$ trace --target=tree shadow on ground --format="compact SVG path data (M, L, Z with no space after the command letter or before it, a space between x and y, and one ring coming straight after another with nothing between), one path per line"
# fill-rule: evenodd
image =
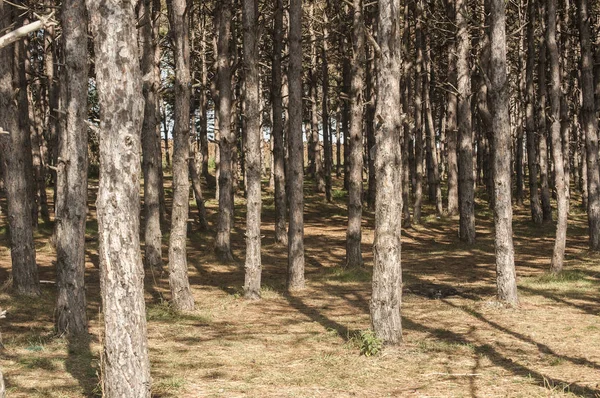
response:
M74 337L70 336L66 337L68 354L65 364L66 370L75 378L87 397L98 397L102 396L102 391L99 382L98 376L100 371L98 368L98 360L91 351L91 340L89 335L79 337Z

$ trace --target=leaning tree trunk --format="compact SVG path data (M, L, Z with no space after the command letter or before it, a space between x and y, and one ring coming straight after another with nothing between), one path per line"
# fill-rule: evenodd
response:
M246 150L245 160L246 164L247 188L246 249L244 293L246 298L253 299L259 299L261 286L261 234L260 230L261 222L261 142L259 68L259 60L258 43L259 39L258 20L258 0L244 0L243 7L243 17L244 33L243 37L244 51L245 81Z
M218 108L219 154L218 185L218 195L219 209L217 225L217 236L215 246L215 252L221 261L228 262L233 260L231 249L231 232L233 220L233 148L236 143L236 136L231 127L232 98L230 57L231 21L232 17L231 0L225 0L215 9L218 32L217 37L217 58L216 62L217 74Z
M288 290L294 290L303 289L305 285L304 270L304 227L303 210L304 206L303 189L303 179L304 175L303 166L302 112L302 48L301 44L302 26L302 0L290 0L289 21L289 65L288 69L289 101L288 158L287 176L288 182L287 188L289 209L288 252L288 269L287 286Z
M534 223L540 225L543 221L543 217L538 188L538 172L536 140L536 134L534 114L535 105L534 76L535 52L535 41L534 37L536 12L534 0L529 0L528 7L527 42L526 83L526 116L525 120L526 128L527 152L527 158L529 174L530 202L531 215Z
M581 85L583 99L582 110L582 128L585 134L587 185L587 206L590 250L600 251L600 171L598 161L598 121L595 112L595 104L593 82L593 57L591 48L589 7L588 0L578 0L580 45L581 49Z
M19 81L20 69L23 65L16 61L23 59L23 44L18 42L0 49L0 152L3 165L6 194L8 205L8 221L10 232L10 241L12 265L13 287L18 294L35 296L40 294L38 272L32 226L32 202L30 194L32 189L33 180L29 130L22 120L23 116L28 117L28 110L21 107L25 104L18 97L26 94L26 90L20 90L20 95L15 95L19 87L12 84ZM16 10L9 3L3 2L0 5L0 30L10 26Z
M400 87L401 65L401 46L400 27L402 10L399 0L380 0L378 14L378 42L380 49L380 58L378 62L377 80L378 94L376 109L376 165L377 178L375 220L373 287L370 309L372 324L375 333L384 343L393 345L401 342L402 336L401 318L402 284L401 262L402 178L402 154L400 146L401 130L401 119L399 109L401 109Z
M125 2L118 0L87 0L88 13L94 37L96 75L100 109L100 177L97 204L101 288L104 320L104 349L102 365L103 394L109 398L133 398L150 397L151 384L147 337L143 279L144 275L139 242L139 208L141 133L143 114L142 77L138 60L136 21L133 1Z
M512 223L511 176L510 164L511 158L511 135L509 109L509 97L506 67L506 27L505 0L490 0L490 7L490 75L491 85L490 89L492 113L493 141L493 153L494 193L495 197L494 204L495 243L497 281L497 292L499 301L514 305L518 304L516 277L514 255Z
M551 80L550 105L551 135L553 161L554 167L555 187L557 198L557 222L555 243L551 263L551 272L556 273L561 271L563 267L567 228L568 206L567 188L565 177L560 115L561 99L561 74L559 60L559 54L556 37L557 33L557 0L548 0L546 39L549 57Z
M456 66L457 74L458 101L457 108L458 134L458 164L459 176L458 187L460 220L459 229L459 235L461 240L469 244L474 243L476 238L474 204L473 150L472 145L471 94L471 70L469 62L471 47L471 39L469 33L469 11L465 0L456 0L457 50Z
M283 83L282 68L281 64L283 51L283 21L284 5L283 0L276 0L274 14L273 47L272 74L272 84L271 88L273 121L272 129L273 149L273 171L275 186L274 195L276 219L275 224L275 241L281 244L287 245L286 212L287 208L286 197L285 158L285 152L283 130L283 108L282 89Z
M350 140L349 171L348 210L348 225L346 237L346 267L359 267L363 265L363 261L361 249L362 209L363 183L362 179L363 165L363 88L365 53L365 40L363 6L362 0L353 0L354 9L352 26L353 50L350 93L350 121L349 126Z
M144 119L142 130L142 144L144 183L144 235L145 267L151 269L162 269L162 238L160 223L160 192L161 188L160 165L162 158L160 146L160 135L157 128L159 123L157 112L157 92L160 82L160 76L156 72L155 63L156 41L154 25L159 23L155 15L161 11L152 9L152 0L142 0L140 4L141 26L139 32L142 55L141 63L142 75L147 76L143 84L143 91L145 100Z
M187 239L187 226L189 211L189 167L188 160L190 153L190 111L191 91L189 36L189 15L186 11L186 0L169 0L167 3L174 47L175 68L174 91L175 102L173 112L174 125L173 130L173 199L169 248L169 283L174 307L179 310L194 310L194 300L188 280L186 247Z
M61 20L62 26L62 50L66 62L61 69L60 95L62 104L66 113L61 119L58 143L60 161L57 168L57 184L56 219L57 283L56 326L58 334L84 335L87 331L86 298L84 282L85 270L85 231L87 212L88 137L86 124L88 109L87 97L88 87L87 17L84 0L65 0L62 4Z

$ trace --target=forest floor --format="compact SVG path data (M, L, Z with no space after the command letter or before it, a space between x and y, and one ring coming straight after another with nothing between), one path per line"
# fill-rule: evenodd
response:
M219 264L213 253L214 232L199 232L197 224L190 224L188 255L190 279L197 306L195 312L180 314L170 310L167 274L146 274L148 332L154 397L522 397L575 396L600 397L600 256L587 253L586 216L580 206L572 205L569 223L565 272L557 277L547 274L553 245L554 225L532 226L526 206L515 206L514 235L520 302L519 308L504 308L495 302L495 275L492 214L483 198L477 201L477 244L468 247L458 241L457 218L425 217L422 224L403 229L402 265L404 274L403 345L369 357L360 354L361 332L370 328L368 303L371 289L373 213L365 210L363 239L364 269L343 271L345 247L346 193L335 189L332 204L312 192L312 185L307 182L305 215L306 289L296 294L285 293L286 248L276 245L273 238L274 209L272 195L265 192L263 218L263 300L250 303L242 298L245 213L244 200L236 200L236 221L232 241L237 264ZM99 289L96 223L93 219L97 181L90 181L90 217L87 233L87 282L90 341L71 341L53 333L53 311L55 296L54 250L48 241L53 226L41 224L36 233L37 255L44 294L39 299L16 298L9 293L10 252L6 240L6 220L2 218L0 236L0 308L9 310L7 318L0 321L4 349L0 349L0 361L10 397L76 397L100 395L99 364L102 336ZM214 199L207 202L210 225L214 231L217 204ZM164 237L163 256L167 258L168 232ZM427 205L423 214L433 214L433 208Z

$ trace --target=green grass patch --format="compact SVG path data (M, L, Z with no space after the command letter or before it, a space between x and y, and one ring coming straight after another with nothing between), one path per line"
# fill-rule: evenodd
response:
M332 268L326 277L327 280L334 281L350 283L367 282L371 281L371 272L364 268L351 268L347 269L341 268Z

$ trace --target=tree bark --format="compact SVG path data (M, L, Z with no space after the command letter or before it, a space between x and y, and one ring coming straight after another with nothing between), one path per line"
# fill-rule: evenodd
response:
M218 181L219 189L218 195L219 207L215 251L220 261L229 262L233 260L230 238L233 221L233 148L236 143L236 136L231 127L232 97L231 81L230 50L232 9L231 0L224 0L215 10L216 25L218 26L217 41L217 81L218 99L219 159Z
M160 176L160 164L162 160L160 145L160 137L158 128L157 101L157 92L160 82L160 77L156 72L155 61L156 41L154 24L158 24L157 17L161 9L154 10L152 0L141 0L139 12L141 23L139 32L142 55L141 64L142 73L145 78L143 84L143 91L145 100L144 119L142 130L142 145L144 184L144 236L145 266L149 269L162 269L162 238L160 222L160 192L162 180Z
M150 397L151 383L148 352L143 281L143 269L139 241L139 214L140 210L139 191L141 132L143 119L142 78L138 58L136 23L134 11L134 1L106 0L102 2L87 0L88 13L94 38L97 86L101 110L100 121L100 177L97 203L101 289L104 319L104 349L102 365L103 373L103 394L109 398L133 398Z
M424 153L423 140L423 124L422 111L423 107L422 98L423 78L422 80L423 70L423 9L423 0L416 0L413 10L413 15L416 20L415 31L415 68L414 109L414 114L415 126L414 130L415 152L415 184L413 188L414 198L413 220L415 224L420 224L421 220L423 188L423 157Z
M550 194L548 172L549 168L548 161L547 134L547 116L546 112L547 106L546 71L546 65L547 43L544 35L542 36L540 46L538 66L538 88L539 92L538 101L539 110L538 129L539 166L540 172L541 197L543 217L543 222L548 222L552 221L552 211L550 199ZM544 2L540 2L538 14L541 15L541 23L543 31L545 31L545 26L544 19L546 6Z
M537 135L534 115L535 103L534 78L535 52L535 41L534 37L535 31L536 6L534 0L529 0L528 5L527 44L526 79L526 120L527 158L529 174L530 204L532 221L537 225L541 225L543 221L543 216L538 189L538 173L536 135Z
M327 56L329 35L328 30L329 21L327 15L328 2L327 1L323 13L323 36L321 56L322 66L322 123L324 158L323 172L324 176L326 201L331 203L332 178L331 180L332 166L332 143L330 131L329 105L328 95L329 97L329 76Z
M40 295L40 291L35 248L33 237L32 202L30 194L32 189L32 163L29 130L27 124L23 119L28 117L28 110L22 106L27 104L26 91L22 90L16 95L18 88L22 87L21 82L24 70L20 70L23 66L19 61L24 59L23 42L18 42L0 49L0 127L9 134L0 134L0 152L3 165L6 194L8 205L8 221L10 233L13 285L17 294L32 296ZM0 29L10 26L15 18L16 11L7 3L0 3L0 15L4 15L0 20ZM25 96L25 103L20 97Z
M86 298L84 277L85 273L85 230L87 215L88 136L86 122L88 115L88 79L87 16L84 0L65 0L62 4L61 20L62 28L62 52L66 61L62 69L60 89L61 102L66 113L61 120L59 132L59 162L57 170L57 185L56 220L57 282L56 327L58 334L83 335L87 334Z
M244 293L247 299L259 299L261 286L261 235L260 231L261 221L261 141L262 143L260 120L259 62L258 43L259 39L258 26L258 0L244 0L243 7L245 83L246 146L247 204L247 211L245 276Z
M491 100L494 149L493 154L494 170L494 196L495 251L496 257L497 287L497 293L499 301L512 305L517 305L518 301L514 255L512 221L511 178L510 162L511 142L511 135L509 109L509 98L506 65L506 25L505 0L490 0L490 41L491 55L490 60Z
M288 290L298 290L305 288L304 265L304 226L303 211L304 207L303 188L303 179L304 175L303 162L302 115L302 48L301 44L302 26L302 0L290 0L289 19L289 62L288 73L289 95L289 128L287 133L288 139L288 184L287 189L289 208L288 252L288 269L287 286Z
M194 300L188 280L186 247L187 239L187 225L189 213L189 168L188 159L190 155L190 108L191 90L189 36L189 15L186 9L186 0L169 0L167 4L174 52L175 70L174 89L175 98L173 112L174 125L173 130L173 201L171 217L171 228L169 246L169 283L174 307L179 310L194 310Z
M362 207L363 185L362 177L363 161L363 88L365 53L365 40L363 6L363 0L353 0L352 40L353 44L353 54L351 70L350 101L350 114L349 133L350 153L348 203L348 224L346 236L346 268L361 267L363 263L361 248L362 230Z
M458 169L459 173L458 186L460 220L459 233L460 239L469 244L474 243L476 238L474 206L474 188L473 163L471 104L471 78L469 61L471 48L471 40L469 32L469 13L466 0L456 0L457 49L457 57L456 61L458 97L457 111L458 133Z
M458 171L457 148L458 129L457 126L457 94L455 90L457 86L456 51L456 44L455 40L451 40L449 44L448 53L448 80L450 85L446 95L446 116L448 179L448 203L447 212L450 217L459 213L458 196ZM455 8L455 4L453 0L447 0L447 4L446 8L450 21L454 21L456 12ZM450 23L450 29L456 29L454 23Z
M402 154L400 146L401 130L401 117L398 111L401 107L400 88L401 64L401 46L400 27L402 10L399 0L380 0L378 14L378 41L380 52L377 75L378 98L376 108L376 167L377 177L375 221L373 288L370 309L372 325L376 335L386 344L400 344L402 337L401 315L402 287L401 256L402 172Z
M549 57L551 79L550 108L552 153L554 167L555 187L557 198L557 222L555 243L550 268L553 273L557 273L561 271L563 267L567 228L568 206L567 188L565 178L560 112L561 104L561 77L559 53L556 36L557 36L557 0L549 0L547 3L548 7L546 33L546 40L548 49Z
M593 56L591 48L589 7L588 0L578 0L579 29L581 53L581 87L583 100L582 107L582 127L585 134L587 185L587 206L590 250L600 251L600 170L598 160L598 121L595 112L595 104L593 78Z

